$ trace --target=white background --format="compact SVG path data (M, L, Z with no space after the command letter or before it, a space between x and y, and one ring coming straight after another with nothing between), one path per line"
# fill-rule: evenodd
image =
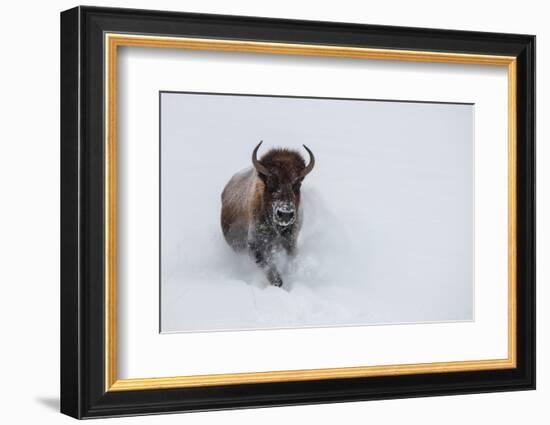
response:
M162 332L214 330L454 321L474 320L473 287L474 105L364 101L162 93L162 264ZM235 255L224 239L220 224L220 192L233 174L250 165L251 150L264 137L263 153L272 145L296 148L308 159L301 142L313 149L317 160L314 174L310 174L301 189L304 224L299 235L296 261L279 258L285 289L266 287L267 279L248 255ZM495 213L490 214L497 235L506 237L506 190L503 191L502 221L495 223ZM506 155L502 155L501 180L506 187ZM499 134L501 150L506 152L506 129ZM507 92L506 72L503 68L500 87ZM320 68L314 60L316 70L308 69L308 80ZM506 271L507 261L505 249L501 264ZM491 165L496 163L491 149ZM503 287L508 283L503 272ZM363 80L381 80L364 76Z
M2 265L0 282L5 289L0 310L2 345L0 362L2 421L8 423L71 423L69 419L58 414L59 348L59 112L59 11L74 6L73 2L53 1L48 3L14 2L4 7L2 17L3 56L0 81L2 113L0 156L0 173L3 197L0 225ZM456 424L489 422L503 424L523 422L544 423L548 421L547 401L550 396L550 371L547 360L550 356L548 314L543 307L550 301L549 283L550 227L544 217L550 216L550 169L544 165L550 161L550 150L548 146L549 126L542 118L550 114L548 92L549 84L545 76L550 74L550 34L543 2L467 1L451 4L434 1L368 3L345 1L327 3L286 1L269 2L196 0L183 2L159 0L153 4L149 1L97 1L98 5L136 7L340 21L492 31L535 33L538 37L538 128L538 259L538 390L534 392L490 394L299 407L130 418L110 421L125 423L185 423L194 424L232 423L245 424L314 421L318 423L333 423L344 419L349 423L389 423Z
M457 65L345 60L329 58L304 58L242 54L158 50L128 48L120 55L119 124L118 130L119 190L118 324L119 328L118 371L121 378L260 371L505 358L507 350L507 249L507 158L507 91L506 68ZM325 96L475 102L475 190L476 250L475 286L476 322L419 324L404 326L361 326L332 328L173 334L158 333L158 151L158 89L226 92L318 95ZM408 294L404 303L394 292L406 292L396 287L401 279L422 297L422 289L411 268L403 278L384 270L377 275L376 267L397 268L389 263L395 254L399 269L409 261L420 264L421 278L434 279L425 273L426 261L392 247L386 255L383 248L396 236L386 230L375 243L380 257L369 257L368 247L352 245L366 239L376 240L376 232L368 229L368 236L361 235L363 217L368 217L369 224L377 219L375 210L367 207L359 219L348 211L345 220L358 223L358 229L349 229L350 240L342 250L351 253L336 266L330 266L330 258L322 259L323 267L314 266L315 273L338 271L333 278L344 295L329 297L328 307L313 306L318 311L334 310L345 296L345 280L372 285L369 296L383 310L399 308L404 322L407 309L422 308L422 303L436 314L438 301L434 301L434 287L443 287L441 280L424 294L425 301ZM397 206L398 214L392 223L391 201L382 199L384 221L380 226L423 228L420 219L407 223L415 216L411 206ZM323 175L324 142L333 130L318 124L311 134L325 133L307 144L316 143L319 167L304 185L304 195ZM376 199L379 195L362 185L381 178L386 186L392 181L379 170L372 177L352 176L361 183L355 190ZM351 271L344 275L340 270L345 260L349 262L344 268L359 269L351 257L354 251L361 253L360 264L376 263L368 267L372 275L355 277ZM229 139L235 132L205 136L236 147L234 154L243 149L242 158L251 156L241 140ZM255 291L259 304L266 297L270 308L276 309L279 289ZM216 261L225 256L215 245L215 239L196 242L198 235L187 235L198 246L208 246L208 253L216 252ZM282 115L272 124L262 124L262 116L251 119L265 131L281 132ZM193 153L188 159L216 160L210 149L189 148ZM254 126L231 117L228 123L215 118L215 126L234 125L253 131ZM218 265L204 265L210 274L200 271L210 285L219 278ZM399 232L412 239L418 252L427 249L417 239L430 240L429 235ZM292 290L289 296L301 297L300 313L317 298ZM231 173L236 168L229 166L233 156L229 152L215 174ZM195 180L205 180L196 173L190 187L180 181L181 197L196 191ZM392 188L393 196L403 199L412 194L414 209L423 195L410 190L406 195ZM294 112L290 105L285 108L289 116L307 124L303 106ZM394 132L405 121L419 121L409 113L396 113L400 118L392 126ZM407 143L421 152L421 142L414 140L415 129L407 129ZM329 245L336 251L343 235L336 235L316 245ZM405 163L416 171L423 166L415 164L415 154L408 152ZM406 148L395 148L390 164L395 166ZM426 126L434 132L437 126L418 123L425 143L428 138ZM199 254L185 254L194 267L204 261ZM382 286L392 287L384 294L372 280L389 279ZM391 132L382 124L385 146L391 145ZM399 305L410 303L407 307L382 307L386 298ZM367 301L358 307L380 315ZM173 213L176 207L163 198L164 209ZM240 310L250 309L242 300L248 294L240 292ZM206 111L216 114L212 106L202 105L197 111ZM178 169L194 170L196 165L179 164ZM432 142L440 148L445 144L436 135ZM343 124L353 138L353 123ZM322 195L329 193L330 180L325 182ZM435 110L444 106L423 104L424 108ZM200 290L192 289L193 296L205 291L203 282ZM207 300L214 305L217 294L210 294ZM221 68L230 78L216 77ZM236 112L235 99L225 98ZM311 223L306 212L304 233ZM328 198L337 199L345 190L341 190ZM360 301L360 290L354 290L354 299ZM291 316L292 312L287 303L284 315ZM401 108L421 107L408 102ZM385 102L384 106L396 108L399 104ZM234 295L226 292L223 297L226 302ZM353 315L353 309L344 306L345 313ZM178 224L186 216L178 211ZM459 294L451 298L459 306ZM201 220L207 220L208 212L201 214ZM439 320L427 317L413 321ZM456 187L448 191L454 194L461 190ZM371 134L376 134L376 126L370 126ZM343 151L346 142L337 141ZM335 216L338 207L330 205ZM443 267L446 271L454 266L447 264ZM192 202L201 203L200 195ZM395 244L407 245L406 239ZM444 153L437 153L437 163ZM203 227L199 235L208 234ZM360 122L368 128L368 120ZM440 213L448 218L448 210ZM202 228L198 221L193 228Z

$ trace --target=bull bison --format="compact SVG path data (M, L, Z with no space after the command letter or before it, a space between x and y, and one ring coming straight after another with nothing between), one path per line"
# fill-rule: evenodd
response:
M254 149L252 155L252 166L236 174L229 180L222 193L221 226L226 241L237 252L248 251L258 266L264 269L270 285L281 287L283 283L281 276L274 262L274 254L281 251L290 256L295 255L297 238L302 224L302 216L300 206L300 188L305 176L311 172L315 164L314 155L307 146L303 145L310 157L308 165L297 151L279 148L270 150L258 160L257 153L262 141Z

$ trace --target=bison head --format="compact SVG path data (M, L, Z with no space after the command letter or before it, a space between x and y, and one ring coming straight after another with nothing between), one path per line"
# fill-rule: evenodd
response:
M303 145L310 158L308 165L297 151L286 149L271 149L258 160L257 152L262 142L259 142L252 154L252 162L260 179L264 184L264 209L272 220L277 226L284 227L291 225L296 221L300 200L300 192L301 184L307 174L311 172L315 164L315 159L313 154L307 146Z

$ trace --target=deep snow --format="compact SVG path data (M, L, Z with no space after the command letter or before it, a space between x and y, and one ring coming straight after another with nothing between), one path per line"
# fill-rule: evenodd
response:
M170 93L162 95L161 221L161 326L163 332L349 325L464 320L473 319L473 198L472 106L385 102L334 101L302 99L213 96ZM297 148L305 142L316 154L317 166L303 184L302 195L304 222L295 259L289 261L283 254L279 260L285 285L282 289L269 286L263 274L246 254L236 254L225 244L219 224L220 195L224 185L232 174L248 164L251 151L259 139L265 139L263 149L283 145Z

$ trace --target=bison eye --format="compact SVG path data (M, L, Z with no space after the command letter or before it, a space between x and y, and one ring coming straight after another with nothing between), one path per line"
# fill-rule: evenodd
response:
M278 183L276 179L272 177L268 177L265 181L265 185L268 191L271 192L275 192L277 189Z
M301 181L297 181L299 182L295 182L292 187L294 192L298 192L300 190L301 186Z

